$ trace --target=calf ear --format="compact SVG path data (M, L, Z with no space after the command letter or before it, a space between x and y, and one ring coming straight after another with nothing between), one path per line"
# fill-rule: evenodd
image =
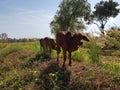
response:
M85 36L83 36L83 40L88 41L90 40Z

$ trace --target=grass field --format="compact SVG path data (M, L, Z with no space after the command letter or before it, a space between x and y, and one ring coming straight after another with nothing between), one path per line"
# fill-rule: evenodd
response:
M34 42L14 43L0 43L0 90L120 90L120 50L102 50L93 42L88 43L90 47L84 48L86 47L80 47L77 51L73 52L72 56L73 62L71 67L68 66L68 60L66 63L66 67L62 69L61 65L57 65L56 60L56 51L52 51L52 57L50 57L50 55L45 52L43 53L41 49L38 41ZM62 63L62 60L60 60L60 63ZM62 57L62 52L60 56Z

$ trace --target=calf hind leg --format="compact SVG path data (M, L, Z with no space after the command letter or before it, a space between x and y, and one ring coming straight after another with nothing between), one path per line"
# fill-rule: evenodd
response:
M59 64L59 59L60 47L57 47L57 61Z

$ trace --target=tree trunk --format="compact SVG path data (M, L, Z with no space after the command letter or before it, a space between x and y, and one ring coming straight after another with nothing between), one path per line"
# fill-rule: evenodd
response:
M102 22L100 30L103 35L105 34L104 31L104 24Z

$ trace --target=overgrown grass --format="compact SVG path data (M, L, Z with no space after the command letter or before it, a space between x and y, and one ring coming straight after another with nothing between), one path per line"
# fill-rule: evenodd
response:
M115 76L120 74L119 70L120 72L120 63L119 59L120 61L119 56L120 56L119 51L114 50L114 53L112 50L112 53L107 52L103 51L105 52L101 52L102 50L98 44L97 45L97 40L94 38L90 38L90 42L87 43L87 46L85 43L85 47L83 44L82 48L80 48L76 51L73 53L72 58L78 61L86 62L88 63L92 63L98 65L98 67L101 66L102 68L107 70L111 72ZM111 56L107 56L108 55L110 55L109 54L114 56L109 57ZM107 57L105 58L103 58L103 55L104 57ZM104 54L107 55L105 56L104 55ZM84 48L87 47L86 49Z
M120 66L118 58L119 58L119 55L115 56L112 58L108 58L109 56L108 57L100 53L100 49L95 40L90 40L90 42L87 42L87 48L83 46L84 47L81 47L76 51L72 53L72 57L74 60L81 61L81 62L85 65L77 68L81 68L78 74L77 72L76 76L71 76L71 72L65 68L61 68L56 64L58 63L53 63L52 59L47 53L43 53L40 51L40 47L38 42L34 42L28 43L30 42L21 43L5 44L1 44L0 59L0 90L48 90L48 88L51 90L96 90L112 88L115 86L119 88L120 80ZM52 51L52 57L56 58L56 51ZM119 52L116 53L119 54ZM62 57L62 52L61 55ZM103 58L104 57L105 57L107 58ZM85 63L82 62L87 62ZM45 64L48 63L50 64ZM46 68L41 68L44 67Z
M89 47L88 52L90 56L91 62L98 64L100 64L101 63L100 58L100 49L101 49L97 44L95 39L93 38L91 38L89 44L89 45L88 49Z
M38 84L40 77L41 71L35 69L39 68L39 64L43 62L47 61L51 59L50 55L44 52L44 53L40 51L40 47L39 42L26 42L22 43L11 43L1 44L0 59L0 64L1 68L0 69L0 90L29 90L27 89L38 90L36 89L41 87Z
M36 60L34 60L35 56L35 55L39 50L39 44L35 42L30 42L32 43L6 43L0 44L1 45L0 48L1 46L0 55L0 63L1 61L0 66L1 66L0 71L0 90L17 90L21 88L25 89L25 85L30 84L30 82L34 81L35 77L36 78L31 71L34 71L33 67L36 67L38 64Z
M72 58L75 60L79 61L88 62L89 64L90 60L88 52L88 49L82 48L80 47L78 50L72 53Z
M95 39L91 38L89 42L86 43L88 44L84 46L84 45L81 47L76 51L72 54L73 59L80 61L84 61L89 63L92 62L90 63L100 64L101 63L100 60L100 51L101 49L97 44Z

